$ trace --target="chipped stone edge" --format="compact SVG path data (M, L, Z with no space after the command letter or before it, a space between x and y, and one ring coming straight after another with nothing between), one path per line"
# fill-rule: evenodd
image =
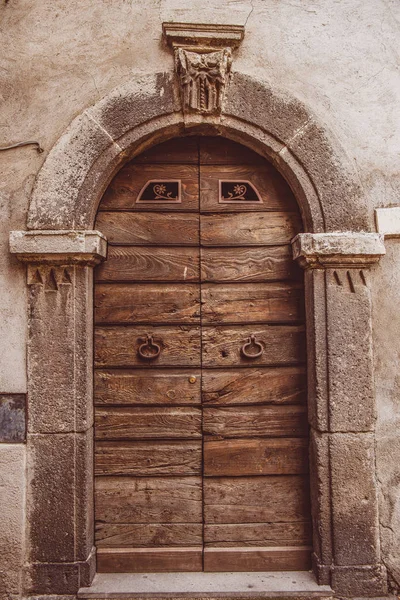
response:
M33 231L11 231L9 238L10 253L15 255L21 262L58 263L75 263L96 264L107 257L107 238L100 232L95 230L91 231L85 230L35 230Z
M292 243L293 258L304 268L360 266L365 267L377 263L386 252L383 235L378 233L356 232L335 232L333 233L301 233L293 238Z

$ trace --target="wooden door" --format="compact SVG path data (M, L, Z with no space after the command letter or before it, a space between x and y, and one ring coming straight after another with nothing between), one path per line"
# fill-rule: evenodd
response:
M299 211L289 187L270 164L252 151L225 139L187 137L159 145L127 164L115 177L102 199L95 226L110 240L107 260L96 269L95 304L95 509L98 570L103 572L162 571L256 571L309 569L310 537L303 290L301 273L291 258L290 239L302 229Z

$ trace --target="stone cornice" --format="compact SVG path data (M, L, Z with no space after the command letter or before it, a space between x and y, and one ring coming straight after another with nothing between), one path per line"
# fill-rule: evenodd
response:
M335 233L306 233L298 234L292 241L293 258L304 268L349 267L367 267L379 261L380 257L386 253L382 235L374 233L342 232Z
M100 263L107 255L107 240L100 232L84 230L36 230L31 231L10 231L10 252L23 262L57 264L83 264L94 265Z
M163 33L168 44L174 48L183 47L199 52L210 51L224 47L236 48L241 42L244 36L244 27L239 25L202 24L192 23L175 23L165 22L163 25Z

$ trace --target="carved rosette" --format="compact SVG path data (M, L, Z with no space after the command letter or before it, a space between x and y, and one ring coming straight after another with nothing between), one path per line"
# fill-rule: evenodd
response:
M228 81L232 60L232 53L231 48L225 48L221 50L209 52L194 52L180 47L175 49L176 68L181 89L182 103L184 112L195 112L209 114L217 114L221 112L225 88Z

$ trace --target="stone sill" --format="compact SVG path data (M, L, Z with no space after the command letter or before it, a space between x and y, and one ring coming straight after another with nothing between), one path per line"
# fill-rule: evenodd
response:
M242 598L289 598L293 600L298 597L305 598L328 598L334 596L330 586L319 586L311 572L298 571L300 572L250 572L228 573L108 573L96 574L91 587L79 589L78 598L85 599L131 598L137 600L144 598L164 599L183 598L201 599L226 598L238 600Z

